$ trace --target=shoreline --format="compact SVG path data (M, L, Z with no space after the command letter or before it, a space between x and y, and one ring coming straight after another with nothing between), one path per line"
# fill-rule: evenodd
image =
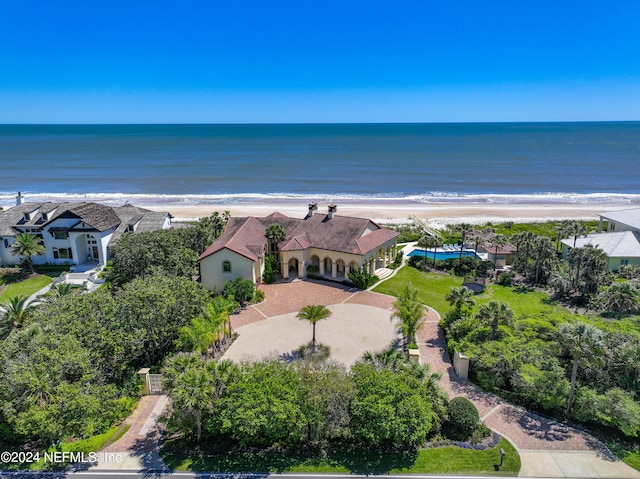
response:
M635 207L627 203L589 203L585 204L555 203L506 204L448 203L428 204L413 202L398 202L390 203L381 201L374 203L349 202L337 203L337 215L365 217L383 224L401 224L411 222L413 217L435 224L469 223L474 224L511 221L518 222L537 222L569 219L574 220L598 220L598 213ZM231 204L217 203L193 205L157 204L135 203L138 206L155 211L168 211L176 222L191 221L209 215L215 211L222 213L228 210L234 217L255 216L265 216L277 211L290 217L304 217L307 213L307 204L300 202L270 202L266 204ZM318 203L318 213L326 213L328 203Z

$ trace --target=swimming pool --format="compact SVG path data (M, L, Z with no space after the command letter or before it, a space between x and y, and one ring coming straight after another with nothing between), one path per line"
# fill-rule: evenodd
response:
M442 261L448 259L455 258L459 258L461 252L457 251L437 251L435 258L438 261ZM434 255L434 251L427 251L420 249L415 249L408 254L409 257L417 256L424 257L426 256L428 259L433 260ZM477 257L478 259L482 259L472 251L463 251L462 254L463 257Z

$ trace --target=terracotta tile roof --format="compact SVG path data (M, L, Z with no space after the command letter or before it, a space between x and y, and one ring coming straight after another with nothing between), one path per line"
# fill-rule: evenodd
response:
M263 255L264 248L266 247L267 241L265 234L266 230L263 224L257 219L253 217L247 217L241 218L231 217L228 222L223 234L212 243L199 257L200 260L225 248L235 252L254 261Z
M274 213L265 217L231 218L224 232L200 257L200 260L222 249L226 248L254 260L259 256L247 249L248 244L257 244L266 245L266 228L275 223L282 225L286 232L286 239L278 245L281 251L290 251L303 250L311 247L333 251L362 255L371 251L396 238L399 234L393 231L382 228L369 219L334 215L331 219L325 214L314 214L303 219L288 217L279 213Z

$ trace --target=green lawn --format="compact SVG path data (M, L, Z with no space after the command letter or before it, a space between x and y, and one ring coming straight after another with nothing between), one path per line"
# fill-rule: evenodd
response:
M474 297L476 304L475 312L479 305L494 300L505 302L514 310L516 319L529 319L536 318L552 320L556 322L570 321L579 319L587 322L605 331L618 332L640 336L640 319L636 316L632 316L620 318L605 318L599 315L591 314L585 316L574 314L558 303L551 300L546 293L520 287L505 287L491 283L484 292ZM452 287L462 285L462 278L446 274L419 271L406 265L397 274L374 289L375 292L397 296L410 281L418 290L418 296L421 301L437 310L442 317L449 311L450 307L445 297Z
M33 275L27 279L6 284L6 287L0 296L0 303L4 302L15 296L30 296L50 283L51 283L52 277L58 276L58 273L48 273L41 275Z
M63 442L57 447L49 447L46 452L81 452L85 453L96 452L107 445L112 443L124 435L130 426L128 425L122 425L120 426L113 426L104 433L81 440L72 442ZM43 452L39 452L41 457L39 461L27 464L6 464L0 463L4 469L17 471L22 470L36 470L59 469L63 468L65 464L54 464L46 463L44 457Z
M451 309L445 297L453 286L462 286L463 279L452 275L419 271L406 265L397 274L374 289L375 292L398 296L409 281L419 290L418 295L421 301L437 310L442 316ZM547 294L527 289L507 287L491 284L485 291L474 298L477 305L484 304L492 300L504 301L511 306L517 317L549 316L557 319L574 317L574 315L558 304L551 302Z
M187 458L177 454L162 452L163 461L173 470L229 472L289 472L378 474L391 473L481 475L495 475L516 476L520 468L520 459L515 449L507 440L502 439L498 446L492 449L481 451L450 447L384 453L371 451L330 452L320 457L307 455L297 452L286 453L270 451L239 452L225 449L213 454L209 453ZM503 466L498 473L493 466L500 461L499 448L505 449L506 455Z
M452 287L461 286L463 282L462 278L446 274L425 273L408 266L404 266L399 270L395 276L385 281L374 289L375 292L386 294L394 296L398 296L410 281L418 291L418 296L421 302L434 308L442 315L446 313L450 307L445 297Z

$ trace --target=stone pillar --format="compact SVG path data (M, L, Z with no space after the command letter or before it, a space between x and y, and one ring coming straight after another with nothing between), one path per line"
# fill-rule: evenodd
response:
M602 232L602 226L603 224L602 217L599 217L598 227L597 232L600 233Z
M325 260L323 257L319 262L319 273L320 275L324 275L325 273Z
M298 278L303 278L305 274L305 262L300 260L298 262Z
M281 264L281 271L283 279L288 279L289 275L289 271L288 262L286 261L282 261Z
M350 271L350 265L345 263L345 271L344 273L345 279L348 279Z
M336 278L337 276L337 261L333 260L332 259L332 263L331 274L332 278Z
M374 257L370 259L369 268L370 275L375 273L376 262L376 258Z
M148 377L150 369L151 368L143 368L138 371L137 374L140 380L142 381L143 385L143 392L142 390L143 395L148 395L150 391L149 390L149 384Z

